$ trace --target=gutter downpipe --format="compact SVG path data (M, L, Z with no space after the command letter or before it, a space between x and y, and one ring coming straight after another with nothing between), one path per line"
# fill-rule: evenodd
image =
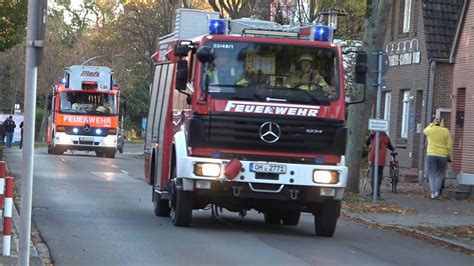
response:
M431 122L432 112L433 101L434 81L436 66L436 60L432 59L429 59L429 71L428 84L427 107L425 119L425 128ZM428 180L428 175L427 177L428 169L428 165L426 151L427 145L427 141L426 136L425 138L423 133L423 159L424 157L423 163L423 167L422 174L420 171L419 176L419 185L421 185L423 181L424 180Z

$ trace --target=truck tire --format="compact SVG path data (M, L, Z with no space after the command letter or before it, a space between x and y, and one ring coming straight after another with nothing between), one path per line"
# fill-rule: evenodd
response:
M53 154L53 150L51 146L49 144L47 148L47 153L49 154Z
M100 151L95 151L97 157L103 157L104 156L104 152Z
M170 205L171 209L170 215L172 221L175 226L183 227L187 227L191 224L193 205L193 191L183 191L182 188L177 188L175 180L173 178L171 188L172 188Z
M300 211L296 211L290 210L283 214L282 219L284 225L287 225L294 226L298 225L301 213Z
M335 230L340 211L341 203L339 200L332 200L324 203L317 209L316 214L314 218L315 222L315 230L317 236L330 237L334 235Z
M115 153L117 152L113 151L106 151L105 154L106 157L109 158L115 158Z
M280 213L277 211L267 211L264 213L264 217L265 223L270 224L277 225L281 224L282 217Z

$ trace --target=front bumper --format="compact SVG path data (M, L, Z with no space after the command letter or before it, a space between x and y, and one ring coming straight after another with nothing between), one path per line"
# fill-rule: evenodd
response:
M224 175L225 168L229 161L219 159L195 157L186 157L178 160L177 177L182 180L182 186L183 190L190 191L194 190L199 191L208 190L217 196L221 191L226 195L231 192L231 195L246 198L297 199L301 199L302 194L306 198L312 201L317 201L322 197L327 197L335 199L342 199L347 180L347 168L344 164L343 160L337 165L321 165L280 163L274 162L240 161L242 165L241 171L234 179L230 180ZM264 175L249 170L252 163L269 163L273 165L284 165L286 168L286 172L281 174L273 175L269 179ZM194 174L194 165L197 163L216 163L221 165L220 175L216 177L208 177L198 176ZM328 170L337 171L339 174L338 182L334 184L327 184L315 183L313 180L313 170ZM316 194L318 199L315 198Z
M65 149L78 150L98 150L105 149L103 150L117 149L117 135L109 135L104 137L102 136L92 136L70 135L63 132L57 132L54 137L54 147L61 147Z

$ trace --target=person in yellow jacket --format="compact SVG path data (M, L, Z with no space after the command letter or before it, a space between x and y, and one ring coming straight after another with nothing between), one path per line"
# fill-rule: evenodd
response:
M444 126L444 122L442 118L438 117L425 128L423 132L427 136L428 144L427 148L428 166L428 172L431 195L431 199L435 199L438 198L445 175L446 163L450 161L452 150L452 139L449 130Z

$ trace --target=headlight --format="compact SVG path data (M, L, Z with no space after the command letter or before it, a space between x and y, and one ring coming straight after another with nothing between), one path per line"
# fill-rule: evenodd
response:
M102 133L102 130L100 129L96 129L95 132L98 136L99 135Z
M72 142L70 137L68 135L64 135L62 134L58 136L57 134L56 139L59 142L57 143L62 143L62 144L66 143L70 143Z
M331 184L335 184L339 182L338 177L339 175L337 171L323 170L314 170L313 173L313 181L314 183Z
M105 137L103 141L105 145L112 145L116 143L117 141L115 137Z
M218 177L219 177L221 173L221 164L215 163L196 163L194 166L194 174L197 176Z
M79 131L79 129L77 128L73 128L72 132L73 130L73 133L77 134Z

